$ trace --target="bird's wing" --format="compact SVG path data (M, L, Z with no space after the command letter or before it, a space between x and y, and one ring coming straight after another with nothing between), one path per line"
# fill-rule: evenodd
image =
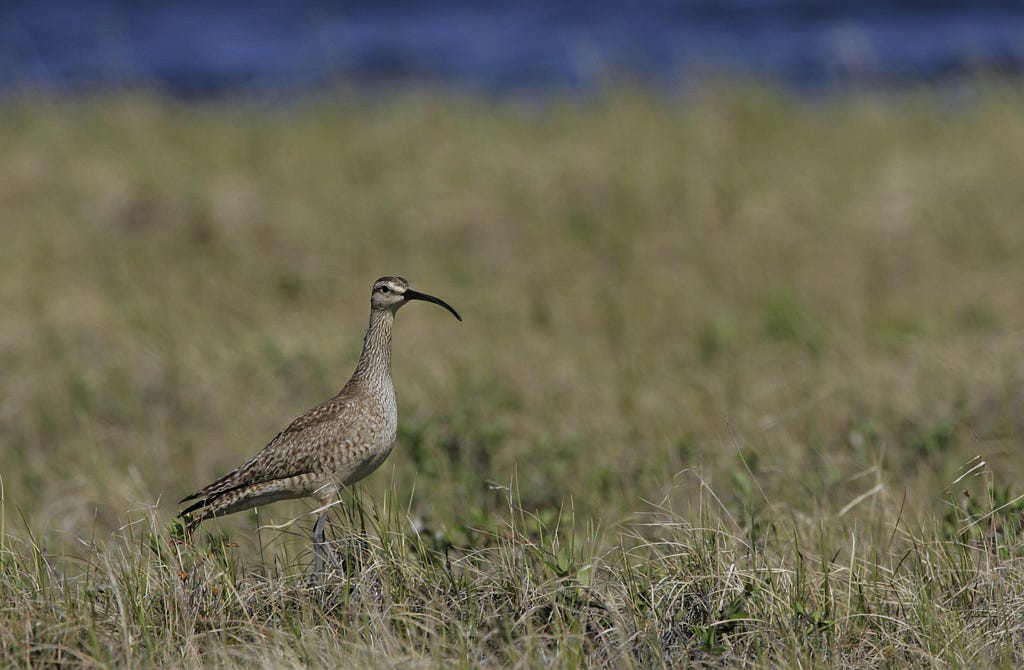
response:
M316 469L318 451L325 443L336 440L339 433L344 434L344 427L338 424L339 417L345 415L348 403L343 393L311 409L296 419L277 435L259 452L243 465L183 499L182 503L198 498L211 498L236 488L311 472Z

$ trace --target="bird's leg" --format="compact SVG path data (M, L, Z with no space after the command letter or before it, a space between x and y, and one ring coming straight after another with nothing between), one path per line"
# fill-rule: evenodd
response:
M325 535L325 524L327 516L327 512L325 509L319 516L314 526L313 533L313 540L315 556L315 567L317 573L325 573L325 556L335 570L341 571L341 567L339 563L327 543Z

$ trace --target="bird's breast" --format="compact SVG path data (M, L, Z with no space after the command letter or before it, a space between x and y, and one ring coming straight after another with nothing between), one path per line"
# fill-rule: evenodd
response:
M345 464L337 474L342 483L346 485L354 483L370 474L384 462L394 447L397 435L397 406L391 382L388 378L376 392L368 395L361 416L364 420L360 429L356 430L356 439L343 448L349 452L341 461Z

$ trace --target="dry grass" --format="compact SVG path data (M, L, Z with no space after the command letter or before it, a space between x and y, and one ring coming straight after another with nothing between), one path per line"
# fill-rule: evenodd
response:
M181 106L150 98L8 102L0 110L0 315L0 525L0 661L3 665L347 667L616 666L1018 666L1024 662L1024 548L1018 534L1024 431L1024 189L1024 96L995 88L965 100L926 96L797 103L758 91L722 90L680 107L624 92L599 101L523 109L416 97L366 105L329 100L285 110ZM293 416L335 392L353 368L365 323L370 282L383 274L400 274L461 310L463 325L427 305L403 310L396 331L394 371L401 410L399 447L384 467L344 500L331 529L351 573L325 582L308 575L309 506L289 502L212 524L196 546L173 542L175 500L250 456Z

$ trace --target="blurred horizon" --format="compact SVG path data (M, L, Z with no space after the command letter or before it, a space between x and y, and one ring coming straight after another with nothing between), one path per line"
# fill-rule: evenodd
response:
M150 88L181 98L213 98L226 96L291 97L340 87L437 88L492 95L539 96L551 93L586 93L621 80L672 93L689 91L707 79L739 79L775 83L799 92L947 84L980 74L1017 79L1024 73L1024 3L1010 0L859 2L855 0L646 0L630 3L564 1L558 2L360 1L334 5L312 1L129 2L125 0L51 1L0 4L0 96L29 92L92 93L131 88Z

